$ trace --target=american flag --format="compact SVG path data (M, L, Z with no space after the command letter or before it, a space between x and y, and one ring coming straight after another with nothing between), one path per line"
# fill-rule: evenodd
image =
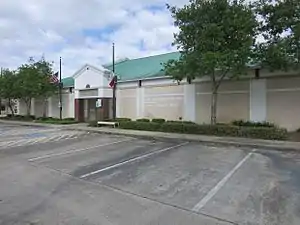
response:
M113 76L111 82L110 80L109 86L112 88L114 88L117 82L117 76Z
M53 83L59 83L59 79L58 78L59 72L57 72L50 77L50 82Z

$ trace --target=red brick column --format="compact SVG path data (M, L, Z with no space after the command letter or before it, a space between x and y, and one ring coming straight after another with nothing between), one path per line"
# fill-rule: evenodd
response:
M74 104L75 108L74 106L75 110L75 119L76 121L80 121L81 117L80 119L81 116L79 115L81 114L80 111L80 99L75 99L74 102L75 100Z

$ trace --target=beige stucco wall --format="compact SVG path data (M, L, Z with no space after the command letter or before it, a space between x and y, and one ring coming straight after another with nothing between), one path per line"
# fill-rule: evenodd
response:
M184 106L183 85L166 85L168 86L152 87L144 87L144 101L141 101L144 103L143 108L143 117L150 118L163 118L167 120L178 120L183 117Z
M300 77L290 77L289 79L285 78L275 78L267 80L267 120L275 123L280 126L284 127L290 130L295 130L300 128Z
M127 88L125 89L121 89L117 90L116 96L117 96L119 104L119 111L120 117L130 118L135 119L137 118L136 111L137 111L136 107L136 88Z
M241 119L248 120L249 118L249 81L242 80L244 81L224 81L221 85L218 92L217 109L217 122L230 122L233 120ZM210 123L211 103L211 83L197 83L196 86L196 122L201 123Z

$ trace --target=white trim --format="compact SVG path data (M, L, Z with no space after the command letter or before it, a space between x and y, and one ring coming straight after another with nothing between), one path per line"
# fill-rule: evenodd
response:
M104 90L110 89L108 90L112 89L112 88L104 86L97 86L89 88L84 88L78 89L80 88L75 89L74 87L74 90L81 91L91 90L100 89L106 89Z
M250 92L248 91L219 91L218 94L247 94ZM212 93L210 92L197 92L196 95L209 95Z
M120 96L119 99L128 98L136 98L136 96L134 95L130 95L128 96Z
M184 96L184 94L170 93L166 93L162 94L147 94L146 93L145 98L153 97L157 97L172 96Z
M74 73L72 77L74 78L74 81L78 76L79 78L79 76L83 70L87 68L87 67L91 68L96 72L104 73L103 72L108 70L106 69L102 66L100 67L102 68L98 68L94 66L89 64L86 64L83 66L78 70ZM75 83L74 84L75 86Z
M300 91L300 88L284 88L280 89L268 89L267 92L289 92Z
M74 99L92 99L103 98L100 96L85 96L83 97L78 97Z

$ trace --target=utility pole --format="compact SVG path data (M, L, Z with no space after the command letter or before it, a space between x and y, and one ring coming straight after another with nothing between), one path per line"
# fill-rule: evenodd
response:
M59 75L59 108L60 116L60 120L62 120L62 78L61 80L62 74L62 67L61 69L62 65L62 60L60 56L60 64L59 68L60 66Z
M115 45L113 42L112 51L113 51L112 54L112 64L113 78L114 82L113 83L113 118L115 121L116 117L116 90L117 80L117 76L115 74Z

